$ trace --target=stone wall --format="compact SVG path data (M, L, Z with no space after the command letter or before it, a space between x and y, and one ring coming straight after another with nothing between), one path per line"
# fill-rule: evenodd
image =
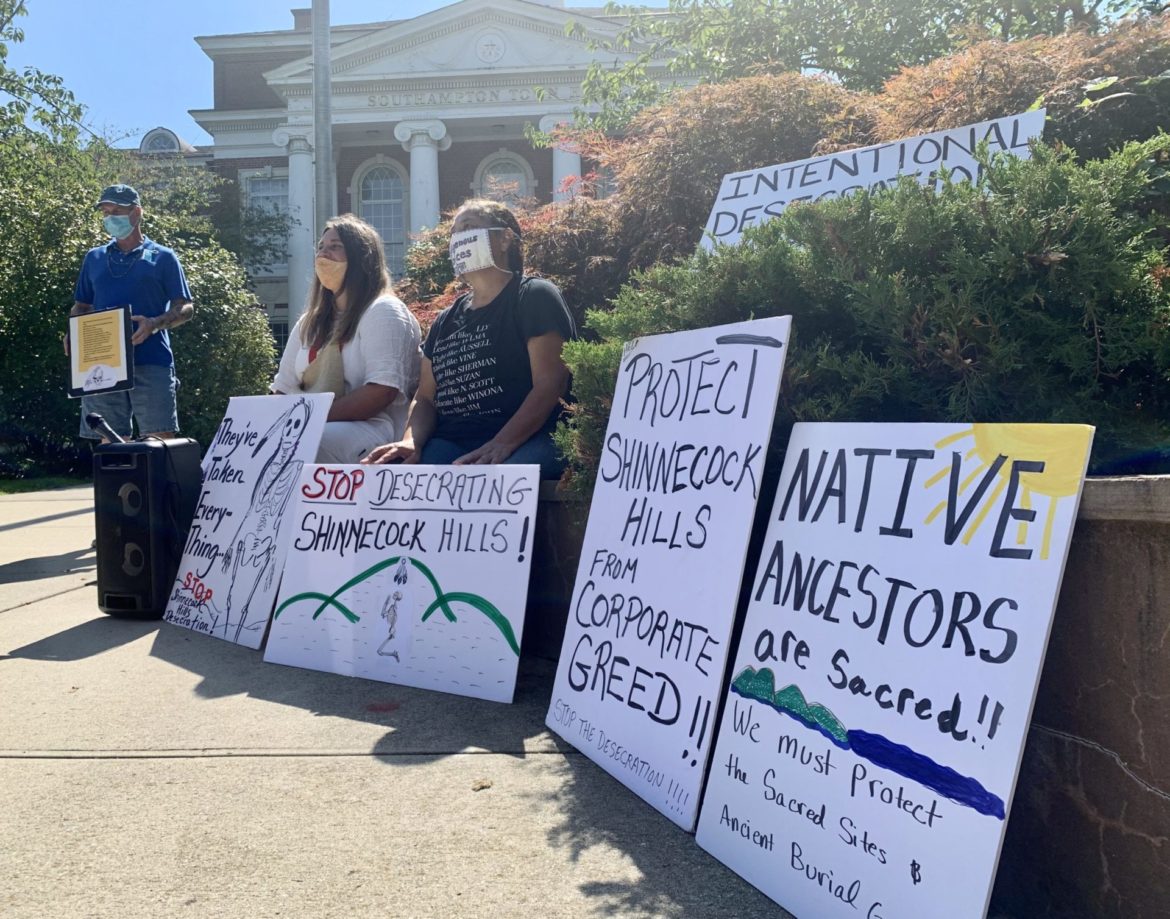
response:
M1170 476L1090 480L1086 483L1009 822L991 914L1019 919L1165 919L1170 916Z

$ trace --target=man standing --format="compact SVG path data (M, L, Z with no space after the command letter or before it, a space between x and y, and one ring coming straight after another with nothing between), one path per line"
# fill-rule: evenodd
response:
M127 439L134 436L133 420L139 436L171 437L178 429L176 394L177 383L168 330L189 320L193 313L192 297L175 251L159 245L143 235L141 228L142 212L138 191L125 184L106 187L94 209L102 212L104 229L114 238L106 245L92 248L84 258L76 288L71 316L130 305L134 354L134 388L125 391L82 396L80 436L98 440L84 418L91 411L100 414L114 430Z

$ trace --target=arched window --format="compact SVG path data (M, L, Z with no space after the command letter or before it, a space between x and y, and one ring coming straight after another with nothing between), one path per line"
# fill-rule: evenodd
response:
M181 147L177 135L165 128L156 128L146 134L140 145L140 154L172 154L180 152Z
M363 168L359 168L351 195L359 216L375 227L381 236L389 269L395 278L400 278L405 272L404 258L407 240L407 183L400 167L392 161L381 158L376 158Z
M527 161L518 155L502 149L486 158L478 165L472 187L473 194L514 205L535 195L536 183L533 172Z

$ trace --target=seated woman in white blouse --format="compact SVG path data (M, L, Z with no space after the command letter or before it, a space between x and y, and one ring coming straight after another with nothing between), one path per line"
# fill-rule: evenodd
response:
M380 237L373 227L350 213L329 219L317 247L314 276L306 309L291 332L271 389L273 393L331 392L335 394L316 461L323 463L356 463L374 447L403 436L408 407L419 380L421 331L417 320L393 293Z

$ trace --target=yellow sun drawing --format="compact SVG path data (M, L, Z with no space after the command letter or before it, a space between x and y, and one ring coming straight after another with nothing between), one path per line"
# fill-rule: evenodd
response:
M975 424L944 438L934 444L939 450L970 437L974 444L964 455L964 461L977 456L981 462L960 484L959 495L984 475L999 456L1007 459L996 474L997 482L962 536L963 543L968 545L1009 481L1012 461L1023 460L1044 462L1044 471L1039 473L1025 472L1020 474L1020 507L1032 509L1033 495L1046 496L1048 500L1040 558L1047 559L1059 498L1075 495L1079 489L1094 430L1091 426L1042 424ZM925 481L925 487L932 487L947 477L951 471L949 463ZM926 516L925 523L929 524L947 507L945 498ZM1028 521L1020 521L1017 532L1017 545L1025 545Z

